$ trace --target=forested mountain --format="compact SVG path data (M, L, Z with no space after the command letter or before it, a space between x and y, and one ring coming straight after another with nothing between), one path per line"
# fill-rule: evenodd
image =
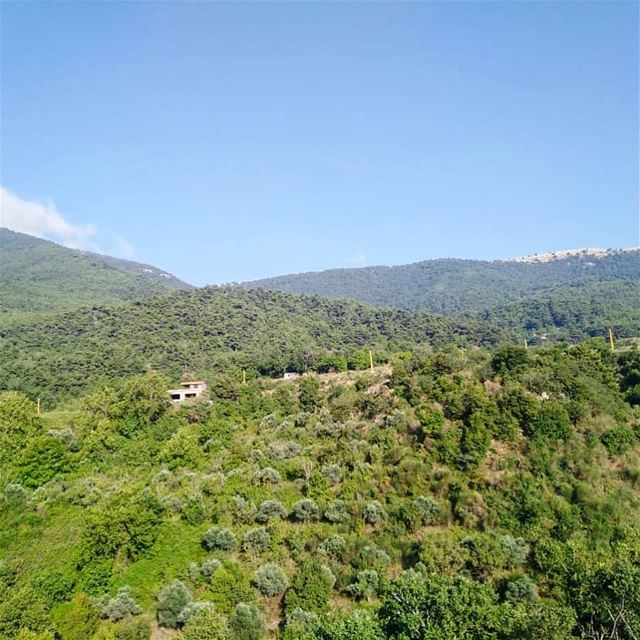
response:
M503 334L486 323L449 319L424 313L414 314L398 310L383 310L344 300L333 300L258 290L246 291L235 288L205 288L117 306L96 306L69 312L28 324L24 323L0 330L0 388L25 391L33 397L40 396L48 402L70 397L99 382L143 372L151 368L176 377L186 370L202 375L236 366L267 374L281 374L286 367L301 371L314 367L330 356L345 356L364 347L379 352L393 352L410 348L423 343L495 343Z
M613 354L600 339L575 346L530 350L519 347L421 350L373 373L354 372L326 378L310 376L291 382L210 377L211 400L170 408L164 379L153 373L110 384L84 399L80 410L39 415L35 404L17 392L0 392L0 640L393 640L634 640L640 637L640 353ZM313 305L344 312L344 321L367 317L380 334L391 317L355 307L326 307L326 301L264 296L251 305L238 294L223 293L234 319L274 311L269 301L278 300L294 314ZM175 313L176 332L192 318ZM369 335L360 322L348 340ZM88 345L80 334L79 360ZM193 294L176 297L185 304Z
M47 313L67 310L94 304L131 301L191 287L173 276L153 266L83 251L69 249L54 243L0 227L0 325L16 320L29 320Z
M332 297L345 297L369 304L412 310L427 310L438 314L453 315L469 310L479 310L520 300L529 295L560 284L576 282L588 278L640 280L640 250L617 251L613 250L595 253L584 251L544 258L507 261L485 261L452 259L430 260L402 266L341 269L281 276L239 284L245 288L263 288L295 293L314 294Z
M522 338L527 338L531 344L557 339L573 341L596 336L606 336L610 327L617 338L640 336L640 281L628 279L607 280L590 278L573 283L550 288L541 293L535 293L517 302L478 311L465 313L460 317L489 322L512 333L519 332Z

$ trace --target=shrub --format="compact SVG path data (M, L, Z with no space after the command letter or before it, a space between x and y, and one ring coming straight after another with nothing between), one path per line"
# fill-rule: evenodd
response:
M191 618L194 615L200 611L206 610L209 611L215 610L213 603L208 601L191 601L183 608L178 617L178 625L181 626L185 625Z
M636 438L634 431L630 427L622 426L610 430L603 434L601 438L602 442L606 448L610 455L621 455L625 453L635 444Z
M130 619L125 621L124 621L114 629L115 640L149 640L151 634L151 630L149 621L145 619Z
M195 525L201 524L205 521L206 515L203 499L199 496L190 496L181 511L181 517L190 524Z
M500 536L500 542L506 551L510 562L514 565L518 566L522 565L526 562L529 551L529 547L528 546L523 538L515 538L510 535Z
M229 627L231 631L231 637L235 640L259 640L265 635L267 628L265 616L259 610L255 604L251 603L239 603L229 620Z
M40 436L30 440L26 447L21 452L17 460L21 480L24 485L31 488L39 487L59 474L67 473L72 469L73 461L67 446L57 439L46 436Z
M4 492L7 503L13 507L22 507L26 506L28 499L28 492L19 484L7 484L4 491Z
M292 514L295 519L299 521L307 521L320 519L320 511L315 501L311 499L307 498L297 501L292 507Z
M524 431L528 436L543 439L554 440L561 439L566 440L572 435L572 425L567 411L564 406L557 402L551 400L544 403L537 414L529 421L524 426Z
M235 524L249 524L254 519L256 511L255 505L250 501L239 495L235 495L232 499L232 504L231 511L233 520Z
M261 503L255 518L258 523L267 523L272 520L277 519L283 519L287 517L287 511L280 501L270 499Z
M20 450L28 437L37 434L41 429L41 422L37 412L37 406L23 394L13 391L2 391L0 395L0 460L10 459L14 452Z
M314 558L307 558L302 562L294 576L290 587L285 594L285 603L287 611L291 611L298 607L306 611L317 613L323 612L326 608L335 582L335 578L329 569Z
M380 583L379 573L375 570L371 570L367 569L359 572L356 577L356 581L349 586L348 591L353 597L359 600L372 598L377 594Z
M494 354L491 361L491 366L494 371L501 375L516 373L527 368L529 363L529 359L527 351L524 347L511 345L506 345L497 349Z
M200 568L201 574L206 577L210 577L222 564L220 560L214 559L204 561Z
M349 613L339 612L327 620L322 623L319 637L323 639L338 640L385 640L386 637L383 632L378 621L373 613L368 610L357 609Z
M282 638L282 640L316 640L320 637L318 636L320 619L316 614L297 608L286 616L286 624Z
M128 586L124 586L119 590L114 598L110 598L106 597L103 601L102 605L101 616L115 622L131 616L139 615L142 611L131 594Z
M513 577L505 582L504 586L503 595L504 599L508 602L532 602L538 598L537 590L535 585L527 576L521 575Z
M247 552L257 555L265 551L270 547L271 541L271 536L267 530L263 527L258 527L247 532L242 542L242 549Z
M256 477L260 483L265 484L276 484L280 483L281 479L279 472L271 467L265 467L257 472Z
M95 632L98 623L99 613L93 601L86 594L79 593L74 595L70 602L58 606L54 611L54 620L58 629L65 640L84 640Z
M272 597L279 595L285 591L288 586L288 580L283 570L277 564L269 563L261 566L256 572L254 578L254 584L259 591L265 596Z
M236 563L227 561L212 575L208 591L210 598L221 612L227 614L233 611L237 603L251 601L254 597L254 592L248 579L240 566Z
M205 533L202 540L202 544L204 548L210 551L232 551L237 546L236 538L232 531L226 528L210 528Z
M300 454L302 448L301 445L296 442L290 441L285 442L274 442L269 445L269 449L274 458L279 459L289 459L295 457Z
M353 562L356 568L362 568L377 567L381 569L392 561L391 560L390 556L382 549L374 543L370 543L361 548L358 553Z
M364 506L362 515L365 522L375 525L383 521L386 516L386 513L383 508L379 501L373 501L368 503Z
M406 523L410 528L415 528L431 524L436 521L439 511L439 506L437 502L431 498L423 496L420 496L410 501L403 511L403 516Z
M183 631L183 636L184 640L227 640L228 636L228 628L226 618L215 610L215 607L200 608L191 615L185 625Z
M192 602L192 597L186 586L181 582L177 580L163 588L158 597L157 611L158 623L162 626L173 628L177 628L179 625L180 615L187 605Z
M342 477L342 472L340 466L336 464L325 466L322 469L322 473L333 485L337 484L341 481Z
M337 534L335 534L325 539L319 546L319 549L331 559L340 560L343 558L346 550L346 542L344 538Z
M325 519L329 522L334 523L344 523L350 521L350 515L347 510L345 503L342 501L336 501L328 506L324 514Z

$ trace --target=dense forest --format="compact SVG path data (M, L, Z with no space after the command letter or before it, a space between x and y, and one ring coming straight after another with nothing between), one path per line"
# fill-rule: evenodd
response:
M145 298L180 289L188 289L190 286L156 267L88 252L69 249L54 243L0 227L0 326L17 321L29 321L52 312L74 309L81 306L99 303L125 302Z
M176 379L186 370L204 377L214 372L247 370L250 375L281 375L285 369L301 372L328 364L327 357L354 358L363 348L375 350L377 356L409 349L421 343L496 343L503 335L489 324L470 320L454 320L423 313L414 315L404 311L376 309L345 300L333 300L258 290L247 292L238 289L204 288L118 306L96 306L53 316L30 324L22 324L0 330L0 388L25 391L34 399L39 395L46 404L71 398L98 383L155 369ZM334 368L346 368L340 361Z
M189 640L481 640L637 639L640 634L640 351L613 354L601 339L575 345L528 349L516 346L421 349L395 356L392 363L374 371L305 376L291 382L257 378L244 385L224 375L210 377L210 398L173 408L165 395L167 381L154 371L93 391L75 410L38 414L36 405L18 391L0 393L0 639L9 640L142 640L174 637Z
M518 302L463 314L459 317L488 322L512 333L518 333L532 344L546 340L560 340L575 341L586 338L606 335L610 328L618 338L640 336L640 282L636 279L601 280L592 278L551 288L542 293L534 294Z
M584 253L544 262L492 261L449 259L429 260L407 265L388 267L383 266L332 270L280 276L241 284L244 288L267 288L291 293L314 294L332 297L345 297L378 306L386 306L414 311L425 310L444 315L454 315L470 310L480 310L523 300L527 296L561 284L574 283L586 278L639 280L640 274L640 250L618 251L612 250L600 258Z

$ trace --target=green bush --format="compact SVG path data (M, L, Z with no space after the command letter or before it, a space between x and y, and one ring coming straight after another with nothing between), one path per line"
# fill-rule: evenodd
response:
M18 458L17 463L22 484L28 487L33 488L40 486L58 475L69 472L73 466L73 458L66 445L58 439L47 436L41 436L31 439Z
M173 628L177 628L180 624L180 616L184 609L191 603L193 599L187 587L181 582L177 580L162 589L158 596L157 611L158 625Z
M265 596L272 597L279 595L285 591L288 586L288 580L285 573L278 565L272 563L268 563L261 566L256 572L254 578L254 584L259 591Z
M386 513L380 502L376 501L373 501L366 504L363 509L362 514L363 520L367 523L375 525L381 523L386 517Z
M540 409L535 417L524 425L525 433L530 437L549 440L565 440L569 438L573 432L573 428L567 411L565 407L559 403L552 400L543 403Z
M440 510L438 503L431 498L423 496L418 496L405 505L402 511L403 518L408 527L412 529L432 524L436 521Z
M141 618L136 619L129 619L125 620L116 626L114 630L114 635L116 640L148 640L151 636L151 626L148 620Z
M202 543L204 548L210 551L231 551L236 548L237 543L235 535L229 529L223 528L209 528L203 536Z
M57 629L65 640L85 640L93 634L97 627L99 616L99 612L92 600L86 595L81 593L73 596L70 602L58 606L54 611L54 619Z
M258 509L258 511L255 517L256 521L260 523L267 523L272 520L283 519L287 517L287 511L280 501L276 500L270 499L261 503Z
M101 616L115 622L131 616L135 616L140 614L142 610L136 602L132 595L128 586L124 586L119 590L114 598L105 597L101 604Z
M285 595L285 609L290 612L297 608L314 613L320 613L326 609L335 582L335 578L329 569L313 557L304 559L294 575L290 586Z
M259 610L255 604L251 603L239 603L234 612L229 619L229 627L233 640L259 640L264 637L267 629L266 620L265 616Z
M258 527L247 532L242 541L242 550L253 555L258 555L268 550L271 544L271 536L267 530L263 527Z
M228 632L227 619L222 615L216 611L214 607L209 608L202 608L194 612L189 618L183 629L183 636L184 640L228 640Z
M610 430L603 434L601 439L608 452L614 456L622 455L635 445L636 439L636 435L632 428L623 426Z
M325 511L324 517L328 522L335 523L347 523L351 518L344 501L339 500L330 504Z
M305 498L293 504L292 509L292 515L294 519L303 522L314 520L318 520L320 516L320 511L318 506L314 500L307 498Z

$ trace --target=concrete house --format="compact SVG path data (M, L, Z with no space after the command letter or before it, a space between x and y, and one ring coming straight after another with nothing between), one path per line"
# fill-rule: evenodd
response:
M172 402L177 403L185 400L194 399L201 395L207 388L205 381L187 381L181 383L179 389L172 389L168 391L170 395Z

